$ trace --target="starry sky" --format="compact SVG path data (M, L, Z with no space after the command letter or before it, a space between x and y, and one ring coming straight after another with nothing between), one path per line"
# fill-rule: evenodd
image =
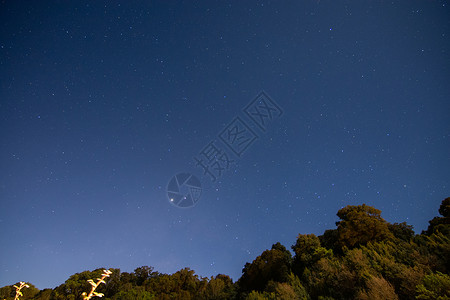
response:
M201 276L227 274L237 281L245 264L279 241L289 249L300 232L320 234L335 227L337 210L345 206L365 203L382 210L382 216L389 222L409 222L419 234L436 214L441 201L450 195L450 3L444 1L101 1L0 1L0 286L27 280L41 289L57 287L72 274L101 267L116 268L129 272L144 264L169 274L188 266ZM177 174L193 175L201 183L201 196L192 208L177 208L168 195L169 181ZM222 163L223 169L212 179L213 163ZM198 161L207 162L212 161L207 172Z

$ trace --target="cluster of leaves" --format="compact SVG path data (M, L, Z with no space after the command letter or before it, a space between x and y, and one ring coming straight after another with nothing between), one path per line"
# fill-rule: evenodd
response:
M270 299L320 299L324 300L341 299L394 299L450 299L450 197L442 201L439 211L441 216L432 219L427 230L419 234L415 234L411 226L404 223L390 224L381 217L381 211L366 205L348 206L339 210L337 214L340 219L335 229L325 231L321 236L300 234L292 248L293 254L280 243L274 244L271 249L265 251L252 262L245 265L240 279L235 283L228 275L219 275L209 278L198 277L193 270L186 268L170 275L157 272L151 267L141 267L130 273L122 272L118 269L112 269L104 286L94 282L90 278L106 279L101 269L74 274L63 284L55 288L40 291L30 284L28 289L23 291L23 299L45 300L74 299L82 299L88 290L94 287L98 290L96 295L103 295L105 299L228 299L247 300ZM14 299L14 286L7 286L0 289L0 299Z

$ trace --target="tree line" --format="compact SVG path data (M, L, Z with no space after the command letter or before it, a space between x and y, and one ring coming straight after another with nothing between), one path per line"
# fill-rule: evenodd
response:
M161 273L148 266L142 266L129 273L113 269L105 284L98 287L97 291L105 294L103 299L140 300L152 299L165 300L173 299L188 300L193 299L220 300L225 299L248 300L272 299L309 300L358 299L362 300L427 299L450 299L450 197L443 200L439 208L440 215L430 220L428 228L420 234L415 234L412 227L406 223L389 223L381 217L381 211L368 205L347 206L336 212L339 219L335 229L326 230L322 235L306 234L299 234L294 245L291 246L292 252L280 243L273 244L271 248L264 251L251 262L246 263L242 271L242 276L235 282L227 275L220 274L211 278L199 277L192 269L184 268L172 274ZM88 280L100 277L104 269L99 269L74 274L61 285L53 289L40 290L31 284L24 290L21 299L43 300L82 299L82 294L91 288ZM14 285L0 288L0 299L13 300L15 295Z

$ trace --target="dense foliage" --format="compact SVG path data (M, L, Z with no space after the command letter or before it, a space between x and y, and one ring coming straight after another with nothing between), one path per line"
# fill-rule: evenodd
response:
M274 244L270 250L266 250L252 262L245 265L240 279L235 283L228 275L219 275L209 278L200 277L187 267L173 274L162 274L147 266L136 268L133 273L122 272L118 269L111 269L112 273L104 285L99 286L98 291L105 294L104 299L183 299L241 299L245 300L270 299L372 299L450 299L450 198L445 198L439 209L440 216L431 219L428 229L416 235L411 226L404 223L390 224L381 217L381 211L366 205L348 206L338 211L337 215L340 219L336 229L328 230L321 236L300 234L292 248L293 254L279 243ZM74 274L61 285L53 289L39 290L31 284L29 288L23 290L23 299L47 300L72 299L80 299L83 292L90 290L90 285L86 280L98 278L104 269ZM0 288L0 299L14 299L15 289L13 285Z

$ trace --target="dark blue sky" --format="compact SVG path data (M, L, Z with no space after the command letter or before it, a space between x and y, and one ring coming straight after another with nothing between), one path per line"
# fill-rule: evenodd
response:
M436 214L441 201L450 195L450 4L446 1L195 1L88 1L0 1L0 286L26 280L42 288L58 286L73 273L111 266L129 272L142 265L154 266L160 272L171 273L188 266L204 277L224 273L238 279L245 264L278 241L290 248L299 233L322 234L326 229L335 228L336 212L345 205L365 203L377 207L388 222L408 222L419 233ZM199 178L204 191L194 208L180 209L170 204L166 188L172 176L185 171ZM235 161L214 183L193 160L212 140ZM258 137L238 158L220 142L219 136L237 116ZM262 130L242 111L262 90L284 111Z

